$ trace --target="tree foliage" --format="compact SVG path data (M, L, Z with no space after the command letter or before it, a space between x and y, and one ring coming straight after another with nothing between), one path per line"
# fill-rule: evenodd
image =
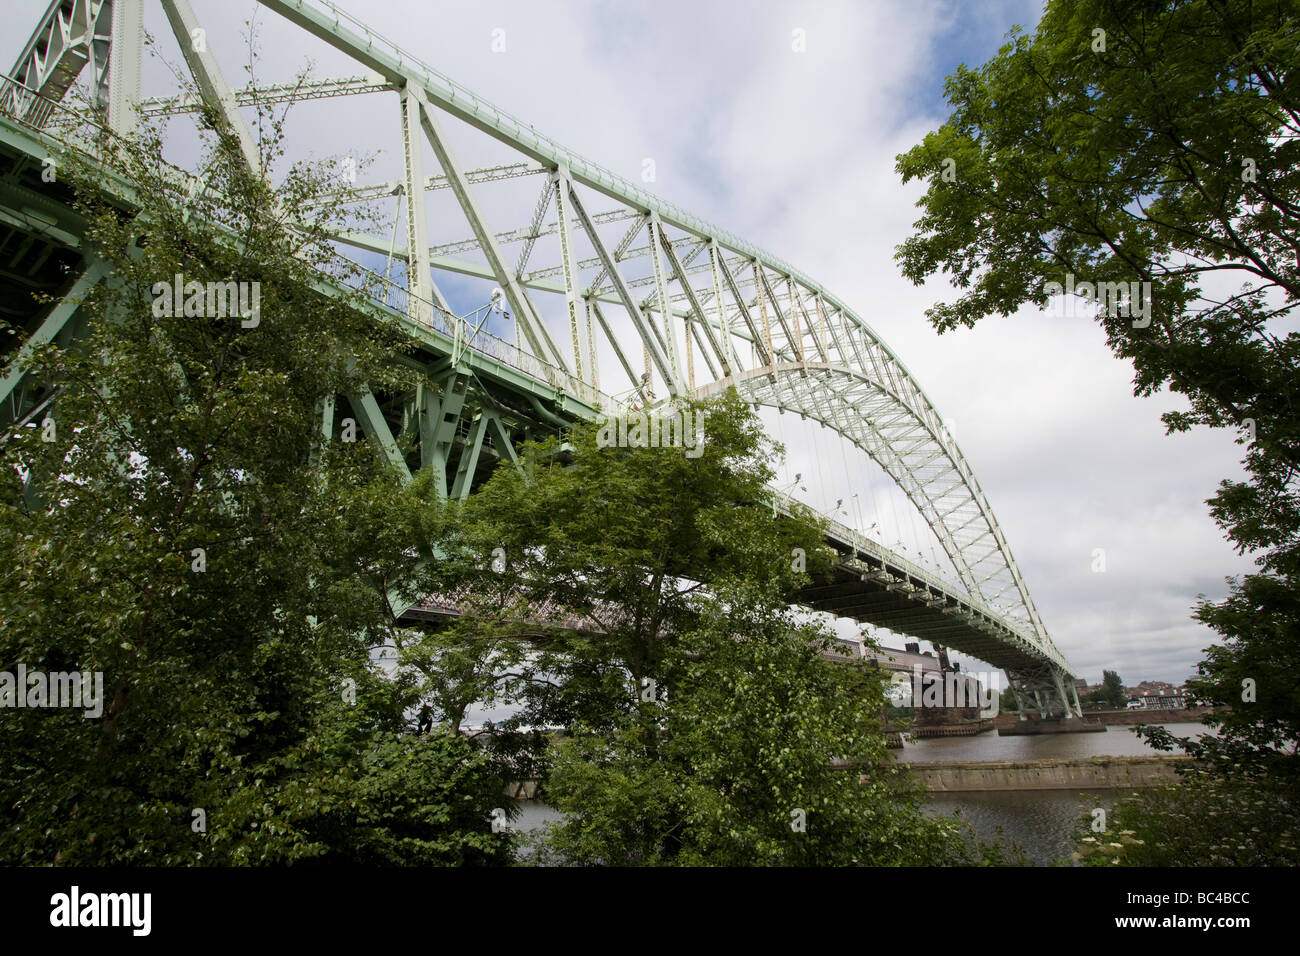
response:
M778 518L765 503L777 453L746 406L733 395L689 408L703 415L704 451L693 459L678 448L601 448L596 424L578 424L568 436L528 446L521 470L502 469L463 505L456 533L470 560L460 562L492 621L503 607L532 634L532 648L494 688L496 699L518 708L490 737L506 743L531 726L563 727L563 735L537 739L536 763L547 801L565 815L540 841L538 858L554 862L632 865L880 864L978 858L956 824L922 818L919 793L889 761L880 722L885 700L881 674L829 661L819 653L828 635L796 618L789 607L797 590L829 568L819 526L808 513ZM464 625L442 650L474 657L477 625ZM466 686L477 686L479 671L466 671Z
M1300 859L1296 829L1285 824L1294 819L1297 808L1294 799L1253 770L1242 768L1234 775L1223 775L1218 768L1191 768L1175 783L1146 789L1118 801L1107 815L1105 831L1093 831L1091 817L1076 831L1077 860L1088 866L1196 867L1201 866L1295 866Z
M1127 697L1122 679L1116 671L1104 670L1101 690L1102 701L1108 706L1115 708L1121 708L1126 705Z
M131 143L104 136L96 160L71 151L59 158L60 181L85 220L84 249L109 266L109 276L81 306L87 330L72 346L36 349L30 375L56 391L50 429L21 429L0 441L0 668L102 672L105 701L98 721L77 710L6 709L0 746L0 859L29 864L239 864L296 862L453 863L501 861L510 847L486 820L501 785L487 761L463 740L425 739L410 732L404 714L415 698L411 686L384 678L370 662L371 648L392 641L394 624L386 590L412 572L406 516L417 504L375 460L372 446L323 440L320 405L325 397L396 386L393 357L407 346L364 307L363 274L333 253L327 237L340 208L319 201L341 184L327 164L294 164L274 183L246 168L232 133L207 113L199 187L163 162L161 134L148 127ZM182 282L257 284L260 313L158 308L159 292L179 275ZM261 167L274 168L282 156L283 116L261 115ZM322 276L338 281L336 295L323 290ZM310 222L288 211L321 209Z
M1139 395L1166 387L1184 396L1190 409L1163 416L1171 431L1202 424L1240 428L1250 482L1225 482L1211 502L1211 511L1241 549L1262 551L1261 570L1284 577L1295 574L1300 516L1294 476L1300 457L1297 361L1300 337L1285 326L1300 296L1297 226L1300 220L1300 97L1296 92L1297 6L1291 1L1199 0L1191 3L1090 1L1048 4L1034 37L1015 31L1000 53L977 71L962 67L947 81L950 119L897 161L903 179L930 178L916 233L898 248L903 273L917 283L942 270L962 294L926 313L940 331L1032 304L1045 308L1056 283L1150 282L1150 316L1127 314L1126 303L1096 311L1116 354L1133 361ZM1212 626L1228 622L1208 609L1201 613ZM953 160L955 175L944 179L945 160Z
M961 67L947 81L950 118L897 161L903 179L929 179L916 232L897 249L903 273L917 283L943 271L960 293L927 313L940 332L1032 304L1044 308L1062 288L1123 282L1125 292L1091 298L1114 353L1133 362L1137 395L1168 389L1183 396L1187 408L1162 416L1170 432L1201 425L1237 428L1248 480L1223 482L1208 503L1211 513L1240 551L1255 554L1260 571L1235 581L1223 602L1201 601L1194 615L1222 635L1188 685L1196 696L1223 706L1207 721L1220 730L1217 739L1175 741L1158 727L1148 733L1161 746L1185 745L1223 773L1240 763L1268 771L1261 779L1294 792L1299 713L1293 676L1300 664L1295 597L1300 573L1300 374L1300 334L1293 329L1300 288L1300 100L1297 88L1300 12L1294 0L1051 1L1032 36L1016 30L996 56L977 70Z

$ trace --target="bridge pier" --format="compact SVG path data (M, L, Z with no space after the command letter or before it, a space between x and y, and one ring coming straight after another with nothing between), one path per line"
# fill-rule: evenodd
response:
M1071 683L1067 683L1065 671L1052 666L1031 673L1019 672L1007 672L1013 691L1020 707L1019 718L1016 724L998 729L999 736L1070 733L1105 732L1105 724L1084 719L1077 695Z
M1107 727L1099 722L1072 715L1050 718L1027 718L1022 714L1021 718L1016 724L998 728L998 736L1038 735L1044 734L1105 732Z
M1082 711L1072 684L1066 681L1066 673L1060 668L1053 665L1046 665L1035 668L1007 672L1011 687L1018 704L1021 725L1034 721L1082 721Z

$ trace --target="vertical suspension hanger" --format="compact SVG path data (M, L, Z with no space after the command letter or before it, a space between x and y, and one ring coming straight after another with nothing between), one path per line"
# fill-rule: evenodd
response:
M397 199L389 248L384 275L385 279L384 301L388 304L388 292L391 282L391 270L396 248L396 240L398 225L402 215L402 204L404 200L404 188L399 186L396 193ZM410 266L408 259L408 271Z

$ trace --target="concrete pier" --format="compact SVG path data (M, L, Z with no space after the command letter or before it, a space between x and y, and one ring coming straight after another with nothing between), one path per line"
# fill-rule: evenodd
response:
M1098 721L1094 721L1083 718L1075 717L1051 720L1029 719L998 727L998 736L1006 736L1069 733L1105 732L1106 725Z
M909 735L914 739L923 739L968 736L972 736L993 730L995 725L992 717L980 720L974 720L961 723L938 725L915 725L909 731Z

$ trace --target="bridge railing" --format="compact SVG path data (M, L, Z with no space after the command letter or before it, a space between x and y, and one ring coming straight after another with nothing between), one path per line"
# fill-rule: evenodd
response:
M841 541L875 557L882 559L913 576L958 594L965 594L965 587L954 577L944 575L941 571L925 568L912 562L854 529L810 508L827 522L829 533ZM772 495L776 499L778 511L789 515L794 506L809 507L786 493L772 491Z
M108 128L88 104L73 106L61 100L55 100L36 91L12 75L0 73L0 115L7 116L28 127L53 136L84 152L97 156L93 140L80 134L87 130L100 134Z

